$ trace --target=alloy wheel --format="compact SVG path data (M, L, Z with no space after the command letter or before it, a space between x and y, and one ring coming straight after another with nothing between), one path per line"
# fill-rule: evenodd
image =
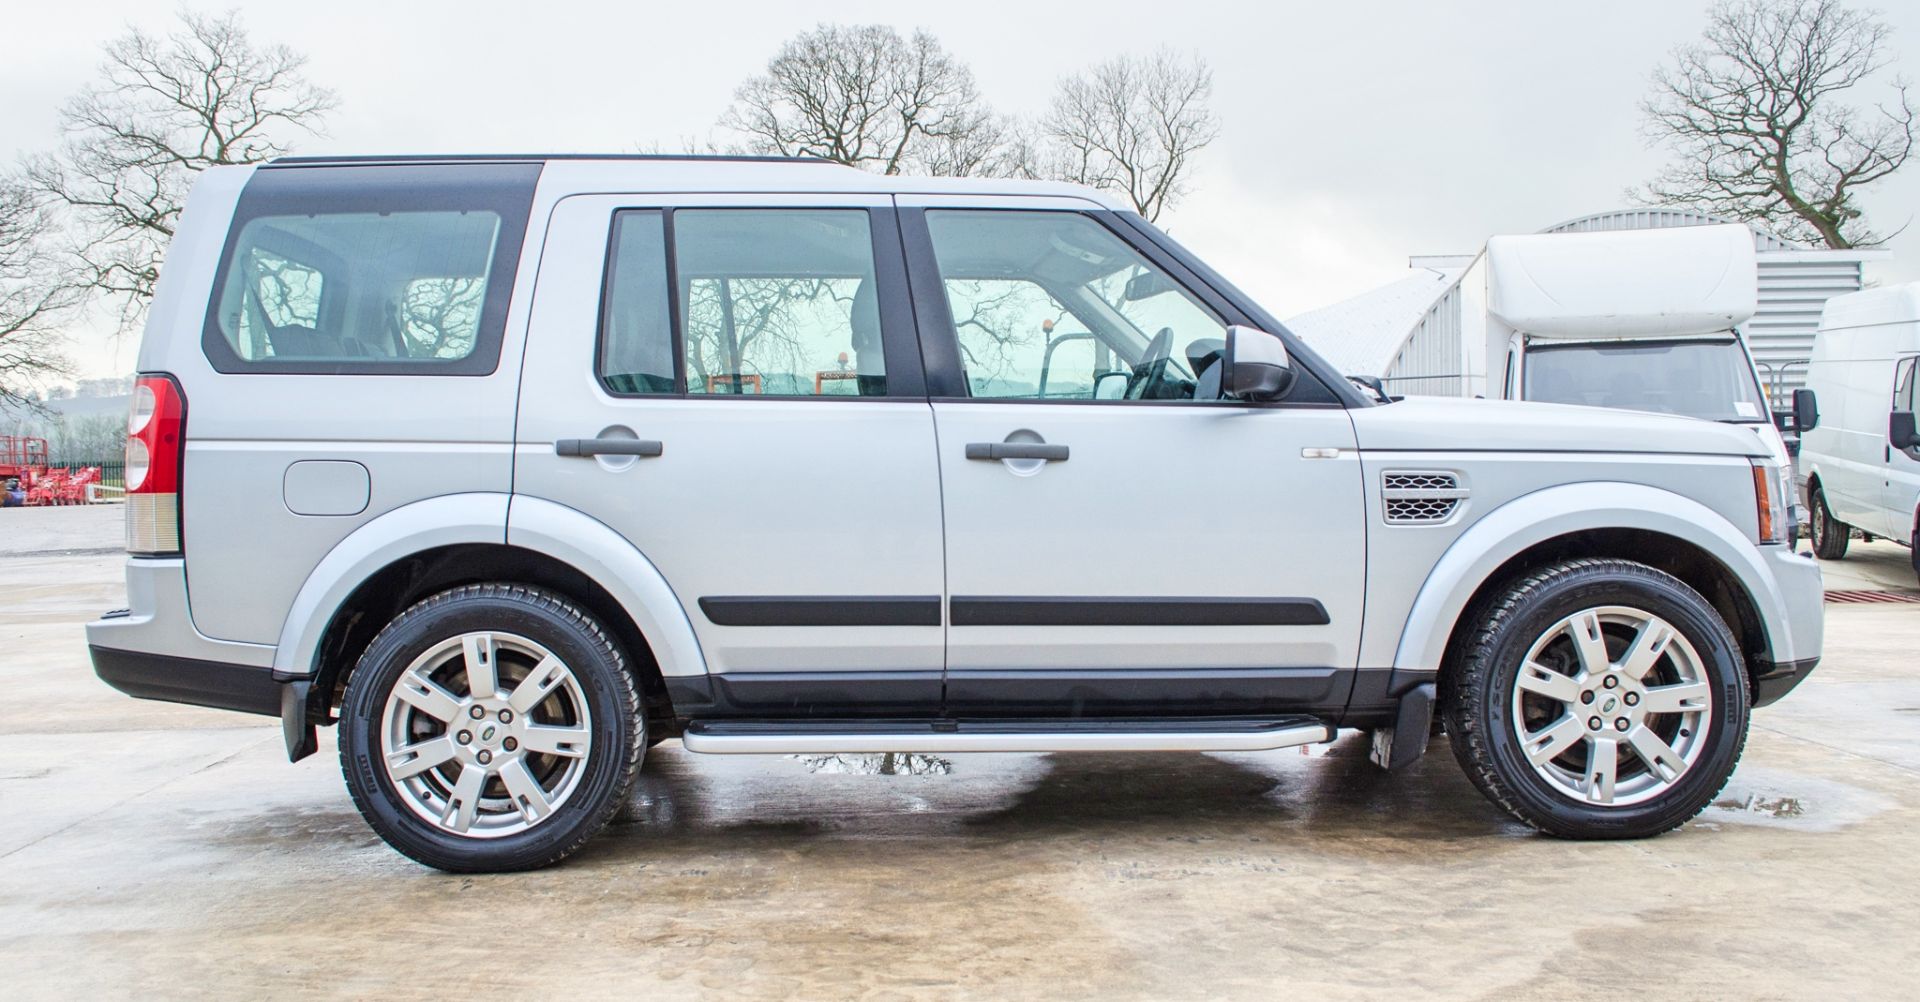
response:
M380 754L386 773L407 809L445 833L474 838L497 838L521 832L551 816L571 796L581 780L591 744L591 717L586 696L572 669L548 649L522 636L501 632L468 632L437 643L414 660L400 676L386 699L380 731Z
M1522 663L1512 697L1511 719L1522 753L1537 775L1560 793L1591 806L1627 806L1655 798L1680 781L1704 754L1713 711L1711 685L1699 654L1683 634L1660 616L1628 606L1602 606L1579 611L1556 622L1535 640Z

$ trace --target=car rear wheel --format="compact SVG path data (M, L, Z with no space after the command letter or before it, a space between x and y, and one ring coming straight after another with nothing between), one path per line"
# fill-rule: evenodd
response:
M365 820L395 849L430 867L459 872L523 870L548 865L578 849L608 822L628 794L645 744L645 725L632 677L607 632L590 615L554 593L515 585L483 584L442 592L404 611L373 640L349 680L342 706L340 751L346 782Z
M1710 604L1680 580L1645 565L1619 560L1577 560L1548 568L1524 578L1486 607L1443 692L1443 710L1456 756L1480 790L1515 817L1542 831L1563 837L1601 839L1646 837L1678 827L1708 805L1728 780L1744 747L1750 696L1736 639Z
M1810 543L1815 555L1821 559L1836 560L1843 558L1847 552L1850 532L1850 528L1833 517L1825 501L1823 489L1816 485L1810 491Z

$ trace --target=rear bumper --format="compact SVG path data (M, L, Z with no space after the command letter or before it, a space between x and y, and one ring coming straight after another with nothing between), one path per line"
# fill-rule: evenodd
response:
M282 713L281 683L274 681L272 669L91 645L90 652L96 675L109 685L130 696L277 717Z

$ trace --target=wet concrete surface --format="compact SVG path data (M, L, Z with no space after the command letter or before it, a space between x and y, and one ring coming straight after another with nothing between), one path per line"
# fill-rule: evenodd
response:
M1920 606L1830 606L1828 662L1789 700L1758 712L1743 764L1717 805L1676 834L1636 843L1569 843L1536 836L1511 823L1468 784L1442 743L1411 771L1390 777L1369 766L1360 734L1305 754L950 756L948 773L878 775L791 757L696 757L671 741L653 750L628 813L584 852L554 870L467 878L428 871L389 851L361 821L342 786L329 733L318 756L288 766L274 721L122 698L91 677L79 624L121 601L117 556L6 556L0 551L0 674L11 698L0 703L0 955L8 998L512 996L530 998L916 999L1623 998L1911 997L1920 941L1909 929L1920 873L1920 696L1911 653L1920 637Z

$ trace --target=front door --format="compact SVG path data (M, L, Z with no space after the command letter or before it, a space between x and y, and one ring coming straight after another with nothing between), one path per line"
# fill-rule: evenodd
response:
M1880 499L1876 512L1880 524L1871 530L1895 540L1909 543L1912 539L1916 488L1920 486L1920 450L1905 450L1893 447L1887 437L1887 422L1882 420L1877 428L1882 434L1881 450L1884 466L1876 483ZM1916 358L1901 359L1897 366L1889 417L1892 412L1912 412L1916 402Z
M517 435L515 494L545 498L584 512L622 533L662 572L692 622L714 683L715 712L783 714L934 713L939 705L943 651L940 499L931 414L924 395L893 210L885 197L704 196L699 199L593 195L563 199L552 213L531 320Z
M947 701L949 713L1018 712L1051 715L1337 709L1344 704L1357 656L1364 585L1364 505L1352 423L1338 405L1251 406L1220 398L1216 362L1228 321L1220 298L1198 291L1196 279L1073 200L1016 210L970 206L963 199L900 199L906 213L930 386L942 358L960 372L933 401L944 495L949 606Z

